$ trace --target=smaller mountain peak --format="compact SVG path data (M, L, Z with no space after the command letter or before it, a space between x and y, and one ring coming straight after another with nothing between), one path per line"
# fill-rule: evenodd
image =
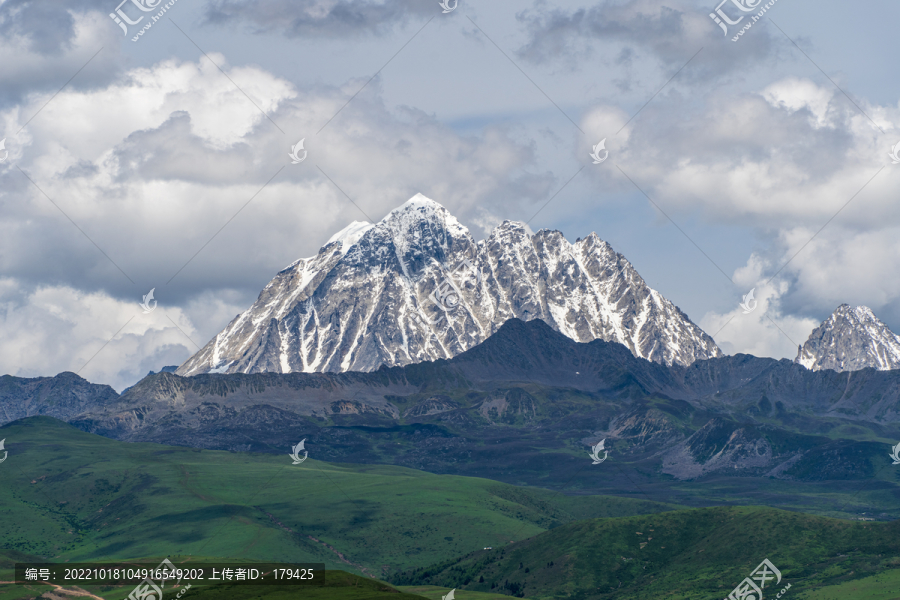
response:
M410 199L387 214L378 225L393 228L405 229L414 224L424 221L428 221L456 228L461 226L457 220L444 206L420 193Z
M171 365L169 366L163 366L158 373L170 373L174 373L178 370L178 365ZM158 372L150 371L147 376L157 373Z
M504 220L501 224L496 227L495 230L523 230L530 236L534 236L534 232L528 225L528 224L520 221L510 220Z
M863 315L870 318L874 318L874 314L872 310L868 307L860 305L854 308L855 314L859 315Z
M596 232L592 232L585 237L579 239L579 243L592 243L590 244L597 243L609 245L605 240L603 240Z
M64 371L56 375L55 378L69 380L79 381L83 381L87 382L87 380L83 378L79 375L73 372L68 371Z
M420 202L428 204L429 203L439 205L437 202L429 198L421 193L416 193L411 199L407 201L407 203Z
M806 343L799 347L795 362L811 370L831 369L837 371L852 371L868 368L874 368L880 370L900 369L900 337L889 329L887 325L877 318L871 309L865 306L852 307L848 304L842 304L811 333Z

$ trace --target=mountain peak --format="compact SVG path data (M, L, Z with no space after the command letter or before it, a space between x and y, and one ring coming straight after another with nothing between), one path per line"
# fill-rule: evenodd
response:
M512 220L505 220L492 231L492 236L494 232L508 230L520 230L526 232L529 237L534 237L534 232L528 225L528 224L520 221Z
M423 227L436 227L456 235L469 236L469 232L444 206L418 192L417 194L398 207L389 212L378 224L379 227L386 227L395 233L406 234L414 230L419 230Z
M396 208L390 211L381 221L383 223L399 219L410 216L414 218L426 219L436 214L444 213L449 216L450 214L444 206L418 192L417 194Z
M179 376L213 372L228 373L362 371L452 357L480 344L511 319L543 321L551 329L580 343L598 340L621 343L635 356L666 365L690 363L722 354L716 343L673 304L647 285L630 263L594 234L573 245L558 230L531 231L525 223L506 220L480 242L443 206L419 193L374 224L356 221L334 236L315 258L301 259L275 276L253 305L178 369Z
M795 362L811 370L831 369L837 371L853 371L871 367L880 370L900 369L900 337L889 329L887 325L878 319L870 308L863 306L852 307L847 304L842 304L812 332L804 345L800 346Z
M444 207L439 203L427 197L421 193L416 193L413 197L408 200L402 205L394 210L400 210L406 207L423 207L443 209Z

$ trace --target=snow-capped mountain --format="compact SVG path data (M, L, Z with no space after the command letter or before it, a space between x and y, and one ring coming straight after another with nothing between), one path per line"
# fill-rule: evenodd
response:
M900 336L894 333L865 306L852 307L842 303L831 316L812 332L805 344L799 347L795 362L800 364L811 370L831 369L837 371L855 371L870 367L880 370L900 369Z
M204 348L179 367L177 374L223 373L361 371L451 357L481 343L511 317L527 320L540 318L571 339L586 342L598 339L622 343L636 355L659 363L688 365L696 360L723 355L714 341L673 304L647 285L629 262L595 234L571 244L559 231L542 230L533 235L522 223L505 221L480 243L441 205L419 194L375 224L354 222L329 240L316 256L297 261L282 271L264 288L255 304L237 317Z

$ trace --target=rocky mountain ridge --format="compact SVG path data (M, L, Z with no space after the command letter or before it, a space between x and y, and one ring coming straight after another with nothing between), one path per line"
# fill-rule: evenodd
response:
M70 372L51 378L0 377L0 415L8 415L4 422L42 413L69 421L89 415L126 429L140 429L159 419L166 420L177 414L180 422L197 410L198 422L210 420L202 415L202 407L218 404L235 414L250 406L264 405L310 417L327 418L352 404L354 411L377 413L396 421L413 414L406 399L453 389L483 394L500 385L531 385L571 390L591 394L621 394L658 395L719 413L746 413L766 417L787 411L885 424L900 422L900 370L880 371L870 368L843 373L832 370L811 371L786 359L778 360L741 354L699 361L687 367L663 365L634 357L624 345L597 340L578 344L540 320L526 322L511 318L487 341L449 360L442 359L398 367L382 367L375 372L212 374L184 377L165 371L149 375L119 396L109 386L92 384ZM454 402L432 398L433 407ZM120 421L128 413L131 426ZM415 409L427 413L430 408L424 405Z
M603 438L613 460L638 470L606 475L590 484L603 488L658 490L661 498L677 490L666 482L721 477L748 477L802 481L849 481L871 476L878 461L888 461L888 447L900 439L900 370L812 371L790 361L739 355L698 361L689 367L667 366L634 357L624 345L597 340L577 344L539 319L526 322L512 318L485 342L455 357L368 372L213 374L184 377L164 371L147 377L117 398L108 399L99 385L97 403L72 407L62 418L82 430L126 441L153 442L223 450L283 453L302 438L317 460L395 464L437 473L455 473L550 487L564 484L586 456L588 448ZM30 380L10 379L0 395L0 414L28 400L24 391L36 389ZM61 374L58 381L81 380L73 374Z
M68 420L75 415L87 412L96 412L119 402L120 396L111 386L91 383L74 373L64 372L52 377L43 377L29 378L6 375L0 376L0 417L4 423L31 416L41 415L53 417L62 420Z
M507 319L540 319L575 341L605 340L623 343L634 355L667 365L688 365L697 360L723 355L715 342L674 305L648 286L627 260L594 234L570 244L559 231L542 230L533 235L523 223L505 221L480 243L441 205L419 194L375 224L355 222L337 234L314 257L298 260L282 271L263 289L257 301L176 371L183 376L205 373L262 373L372 371L383 365L396 366L456 356L489 338Z

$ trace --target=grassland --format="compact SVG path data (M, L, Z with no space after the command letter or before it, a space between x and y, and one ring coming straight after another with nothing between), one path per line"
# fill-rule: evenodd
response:
M814 587L808 590L798 590L797 600L900 600L900 567L871 576L857 579L833 586Z
M540 489L521 488L477 478L435 475L402 467L328 464L311 458L294 466L288 456L233 453L120 442L88 434L52 419L37 416L0 428L10 458L0 465L0 547L57 561L89 561L175 555L324 563L326 567L376 576L428 564L477 549L523 539L573 520L593 516L622 516L672 508L661 504L609 497L569 497Z
M310 458L295 466L286 455L242 454L117 441L84 433L56 420L41 417L22 420L0 428L10 454L0 468L0 549L0 581L10 581L12 562L30 560L62 562L110 561L168 556L178 565L203 560L317 562L336 572L333 585L303 592L303 598L346 600L423 597L436 600L455 587L457 600L493 600L504 597L638 600L664 598L702 600L723 597L765 557L771 558L792 585L791 596L799 599L888 600L900 584L900 523L849 522L760 507L690 509L612 496L568 496L543 489L512 486L485 479L435 474L394 466L335 464ZM296 588L218 586L190 589L190 599L280 600L297 594ZM0 585L0 600L20 600L30 593L20 586ZM128 590L103 589L104 600L121 600ZM372 578L410 586L398 591Z
M395 577L390 581L399 585L433 585L485 592L500 592L540 599L561 598L588 598L626 600L654 600L660 598L706 599L725 596L766 557L782 571L783 584L792 583L792 596L803 590L838 585L864 576L884 574L900 568L900 521L885 523L856 523L761 507L719 507L610 519L591 519L567 524L529 539L489 551L479 551Z

